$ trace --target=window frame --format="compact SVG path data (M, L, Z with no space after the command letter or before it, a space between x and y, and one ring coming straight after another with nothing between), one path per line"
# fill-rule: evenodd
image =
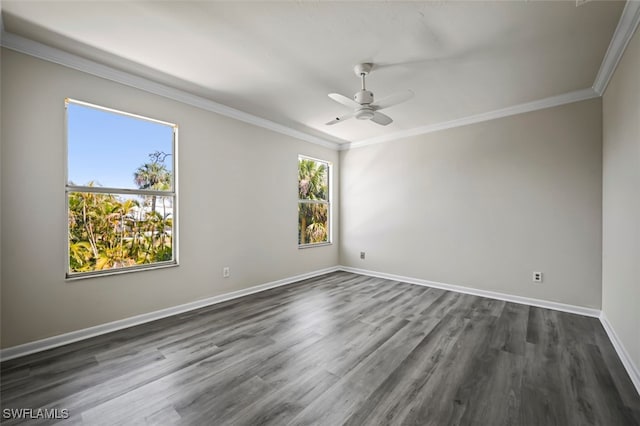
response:
M298 249L306 249L308 248L325 246L333 244L333 215L332 208L333 186L333 164L329 161L301 154L298 154L298 186L299 184L299 166L300 160L309 160L325 164L327 168L327 184L328 188L327 195L327 200L308 200L297 198L297 204L298 208L301 203L314 204L322 204L327 205L327 216L328 214L327 223L327 241L312 243L298 244Z
M65 257L66 265L65 280L73 280L114 275L179 266L179 225L178 166L178 124L172 123L87 102L65 97L64 104L64 166L65 230L66 248ZM172 150L171 154L172 170L172 185L170 191L157 190L78 185L69 185L69 136L68 132L69 118L68 108L69 104L73 104L131 118L168 126L172 128ZM172 247L172 260L109 269L78 272L72 272L70 260L69 217L69 195L75 192L86 193L119 195L142 196L154 196L172 198L172 227L171 231Z

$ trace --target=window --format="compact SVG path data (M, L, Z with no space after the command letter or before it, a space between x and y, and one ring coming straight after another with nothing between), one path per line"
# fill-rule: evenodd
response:
M73 100L66 99L65 104L66 110L67 138L66 198L68 218L68 260L67 277L71 278L129 271L177 264L176 242L177 237L176 153L177 125L121 112Z
M298 180L299 197L298 206L298 243L300 247L331 243L330 232L330 184L331 164L325 161L300 156L298 166L299 171Z

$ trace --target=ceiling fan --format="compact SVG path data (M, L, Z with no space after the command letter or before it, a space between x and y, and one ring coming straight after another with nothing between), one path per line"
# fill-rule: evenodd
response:
M333 100L351 109L351 112L338 117L326 123L326 125L333 125L353 117L360 120L370 120L377 124L385 126L393 122L392 118L378 111L401 103L411 98L415 94L410 90L406 90L389 96L374 104L374 94L370 91L366 90L365 82L365 78L370 72L373 67L373 63L363 63L355 66L354 71L357 76L361 78L361 90L355 93L352 99L341 94L333 93L327 95Z

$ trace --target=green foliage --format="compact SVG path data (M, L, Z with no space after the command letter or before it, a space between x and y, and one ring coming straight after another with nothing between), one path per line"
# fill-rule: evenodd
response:
M172 239L173 219L165 216L156 210L156 196L148 197L141 197L141 201L119 197L112 194L85 191L68 193L68 214L69 264L71 272L84 272L128 267L138 265L172 260ZM151 162L140 166L134 174L134 180L140 189L166 190L171 187L171 174L162 163L167 154L157 152L150 155ZM163 207L165 203L165 197L161 197ZM95 183L91 182L86 186L93 187Z
M299 196L298 211L299 217L298 228L299 244L306 244L324 242L328 241L328 205L319 201L328 201L328 173L327 166L323 163L308 159L299 159L299 174L298 178L299 186Z
M69 259L71 272L83 272L119 268L162 261L171 260L172 254L172 218L163 218L159 213L146 214L142 219L135 219L140 203L130 199L123 200L111 194L84 192L71 192L69 196Z

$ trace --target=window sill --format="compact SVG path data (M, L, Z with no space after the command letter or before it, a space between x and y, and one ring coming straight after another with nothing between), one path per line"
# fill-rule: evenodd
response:
M180 265L175 261L171 261L169 262L165 262L146 265L136 266L114 270L97 271L91 272L71 274L67 273L64 281L72 281L116 275L133 273L136 272L145 271L176 267Z
M298 249L304 249L318 247L334 245L333 244L332 242L326 242L324 243L318 243L310 244L298 245Z

